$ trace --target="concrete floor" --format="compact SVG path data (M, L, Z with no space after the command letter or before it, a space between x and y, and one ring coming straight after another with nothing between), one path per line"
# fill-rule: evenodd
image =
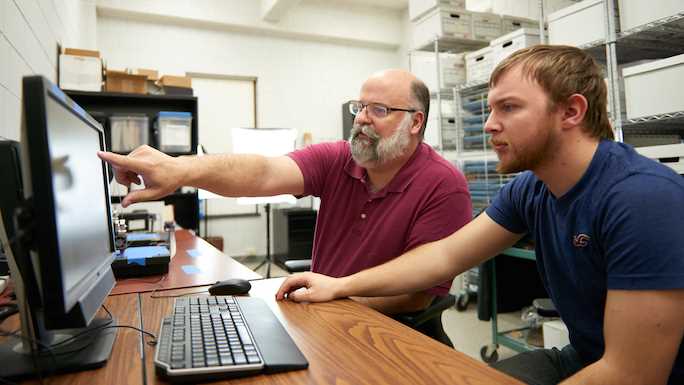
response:
M456 350L460 351L480 361L480 349L484 346L492 342L491 322L487 321L480 321L477 317L477 304L472 300L468 307L465 311L459 311L454 307L444 312L442 316L442 320L446 333L450 338ZM499 314L498 323L499 330L507 330L523 326L519 312ZM516 354L513 350L500 346L497 352L500 360L510 357ZM262 260L252 258L235 258L240 262L251 268L256 267ZM271 277L279 277L288 276L287 272L276 265L272 263L271 270ZM260 274L266 277L266 264L256 271Z

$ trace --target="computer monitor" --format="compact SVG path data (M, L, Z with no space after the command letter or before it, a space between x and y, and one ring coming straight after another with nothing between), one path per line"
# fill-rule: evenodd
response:
M22 326L22 338L8 339L0 347L0 377L15 377L34 374L40 371L72 371L102 366L109 357L116 336L115 319L95 317L115 283L111 267L114 249L107 167L97 156L97 151L105 149L104 134L101 126L51 82L39 75L23 78L21 167L25 199L13 213L16 234L9 260L11 274L15 281Z

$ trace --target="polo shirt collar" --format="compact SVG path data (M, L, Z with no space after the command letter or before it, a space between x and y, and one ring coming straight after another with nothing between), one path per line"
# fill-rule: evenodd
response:
M399 171L385 187L376 193L384 195L388 192L394 192L399 193L405 190L423 167L429 158L430 148L421 141L412 155L402 167ZM344 169L347 174L365 184L368 182L367 170L357 164L350 155L349 159L346 164Z

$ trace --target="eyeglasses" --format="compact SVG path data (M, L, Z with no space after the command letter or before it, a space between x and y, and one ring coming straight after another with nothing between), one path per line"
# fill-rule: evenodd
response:
M383 118L387 116L394 111L401 111L413 113L419 110L413 109L409 109L390 107L383 104L377 103L367 103L365 104L360 101L349 101L349 112L355 116L361 113L364 108L367 108L367 113L377 118Z

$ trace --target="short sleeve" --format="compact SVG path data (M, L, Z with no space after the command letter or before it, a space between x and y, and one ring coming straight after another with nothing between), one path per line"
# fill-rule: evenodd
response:
M441 239L450 235L462 227L470 221L472 217L472 206L469 194L465 191L461 192L451 192L431 201L421 212L418 219L414 225L408 239L406 251L410 250L420 245ZM428 290L430 294L442 296L447 294L451 285L451 281L450 280Z
M530 216L529 209L533 203L532 196L532 192L536 179L531 172L526 172L519 175L501 188L501 189L485 212L490 218L510 232L518 234L523 234L530 230L529 222Z
M344 166L347 150L347 143L342 140L337 142L329 142L311 145L299 150L290 153L287 155L295 161L303 174L304 182L304 196L309 195L320 197L323 193L329 173L332 171L339 172Z
M606 195L605 204L600 208L602 221L599 225L606 261L608 289L625 290L647 290L684 288L684 237L681 232L684 221L684 185L666 177L651 175L641 175L637 177L630 177L616 184Z

